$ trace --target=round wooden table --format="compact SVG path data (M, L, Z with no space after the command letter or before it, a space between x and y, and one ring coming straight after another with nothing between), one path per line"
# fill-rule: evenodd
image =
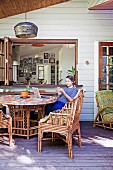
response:
M35 97L34 95L30 95L26 98L22 98L21 95L3 95L5 96L0 96L0 103L8 106L9 110L9 115L12 117L13 123L12 127L13 131L13 135L23 136L27 137L28 140L30 136L32 136L38 134L38 121L39 119L44 117L45 113L45 105L51 103L55 102L55 97L51 96L41 96L41 98L40 99ZM35 120L31 120L31 114L34 112L38 113L37 114L37 119Z

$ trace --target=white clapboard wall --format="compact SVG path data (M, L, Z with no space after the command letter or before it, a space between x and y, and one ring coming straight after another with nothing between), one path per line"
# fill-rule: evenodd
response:
M94 71L95 66L94 61L94 45L95 41L112 41L113 39L113 12L111 11L89 11L88 8L88 0L73 0L68 2L56 5L46 8L29 12L27 14L27 21L30 21L36 24L39 28L38 38L51 39L78 39L78 66L77 64L78 72L78 84L82 84L85 90L86 90L85 95L82 112L81 115L81 120L87 120L89 121L94 120L94 100L95 96L94 87L98 84L94 84L94 78L95 72L98 72L98 70ZM25 14L22 14L11 17L9 17L5 19L0 19L0 37L8 36L9 38L15 37L14 30L14 26L18 23L24 21L25 21ZM89 65L86 64L86 61L88 61Z

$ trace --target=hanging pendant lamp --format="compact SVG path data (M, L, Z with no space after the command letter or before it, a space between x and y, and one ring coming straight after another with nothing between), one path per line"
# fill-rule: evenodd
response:
M14 27L15 35L17 38L33 38L37 36L38 28L34 23L29 22L25 21L26 22L21 22L19 23ZM25 14L25 20L26 18L26 12Z
M17 38L33 38L37 36L38 28L36 25L30 22L21 22L17 24L14 28L15 34Z

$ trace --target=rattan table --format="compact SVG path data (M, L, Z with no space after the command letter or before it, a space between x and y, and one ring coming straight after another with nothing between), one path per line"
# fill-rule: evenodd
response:
M28 98L22 98L21 95L3 95L5 96L0 96L0 103L3 104L7 105L9 109L9 115L13 116L12 117L13 123L13 128L12 126L13 131L13 135L22 136L28 137L27 138L28 140L30 136L32 136L38 134L38 119L43 118L44 116L45 105L51 103L55 102L55 98L52 96L42 96L41 99L37 98L33 95L29 95ZM33 110L38 112L36 120L31 120L30 116Z

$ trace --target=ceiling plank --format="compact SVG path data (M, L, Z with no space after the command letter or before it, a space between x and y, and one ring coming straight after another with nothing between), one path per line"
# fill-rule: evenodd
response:
M54 5L65 2L69 1L71 0L0 0L0 19L5 18L11 16L12 16L23 13L31 11L38 9L44 8Z

